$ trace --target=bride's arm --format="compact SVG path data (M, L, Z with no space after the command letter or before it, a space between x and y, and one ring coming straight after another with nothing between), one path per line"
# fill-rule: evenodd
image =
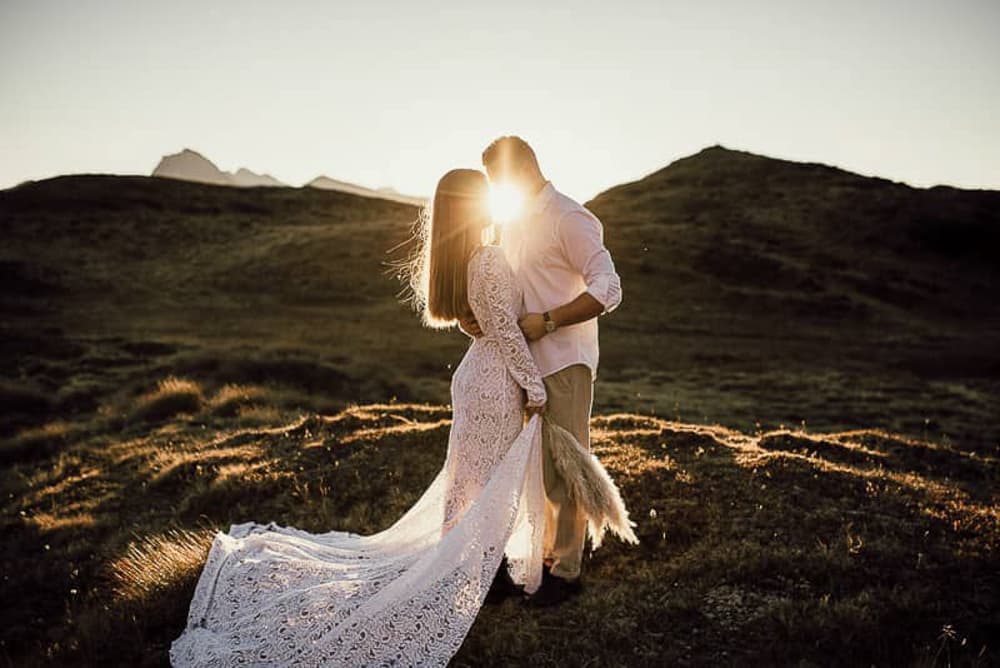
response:
M469 263L474 263L470 272L468 291L470 305L484 335L498 339L508 369L515 380L527 392L527 405L533 407L546 403L547 395L541 376L517 322L517 315L512 308L515 291L512 274L507 266L499 248L490 246L482 249Z

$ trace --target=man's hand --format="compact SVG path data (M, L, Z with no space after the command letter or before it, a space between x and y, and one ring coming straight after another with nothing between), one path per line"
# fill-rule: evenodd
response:
M459 318L459 327L463 333L470 337L477 338L483 335L483 333L476 319L471 315Z
M546 332L544 318L542 314L534 313L529 313L519 320L519 325L524 335L528 341L535 341L545 336Z
M535 406L529 405L525 405L524 409L525 413L528 418L532 417L534 415L540 415L544 414L547 404L543 402L543 404Z

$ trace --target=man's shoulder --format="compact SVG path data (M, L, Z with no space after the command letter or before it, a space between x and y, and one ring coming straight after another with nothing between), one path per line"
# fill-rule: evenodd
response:
M555 217L560 220L567 217L580 216L600 223L598 218L594 213L572 198L556 189L553 205Z

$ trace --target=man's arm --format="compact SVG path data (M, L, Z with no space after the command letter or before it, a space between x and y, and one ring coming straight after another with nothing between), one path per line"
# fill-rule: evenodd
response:
M554 321L557 328L583 322L615 309L620 304L622 297L620 279L615 269L610 253L603 243L603 232L600 222L594 217L580 212L567 215L558 225L558 236L561 247L568 261L583 277L587 286L586 290L571 301L549 311L550 318ZM526 314L519 323L527 339L534 341L546 334L543 314Z
M570 302L549 311L550 318L555 324L556 328L584 322L600 315L605 312L605 306L586 290ZM546 334L544 318L543 314L532 313L524 316L519 322L523 333L530 342L541 338Z

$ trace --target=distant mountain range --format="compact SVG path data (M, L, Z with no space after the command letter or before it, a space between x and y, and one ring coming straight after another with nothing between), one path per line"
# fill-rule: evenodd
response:
M426 202L426 198L404 195L399 193L393 189L385 187L377 189L373 189L343 181L336 180L324 175L315 178L307 183L304 187L309 187L327 190L334 190L366 197L372 197L390 200L413 205L421 206Z
M199 152L186 148L180 152L164 156L153 171L151 176L218 185L237 187L292 187L268 174L257 173L243 167L234 172L224 171ZM420 206L424 204L425 198L400 194L391 188L374 189L320 175L303 186L389 200Z
M196 151L186 148L180 152L164 156L153 171L152 176L161 177L219 185L242 187L255 187L262 186L281 187L289 186L268 174L259 174L243 167L234 173L221 170L210 160Z

